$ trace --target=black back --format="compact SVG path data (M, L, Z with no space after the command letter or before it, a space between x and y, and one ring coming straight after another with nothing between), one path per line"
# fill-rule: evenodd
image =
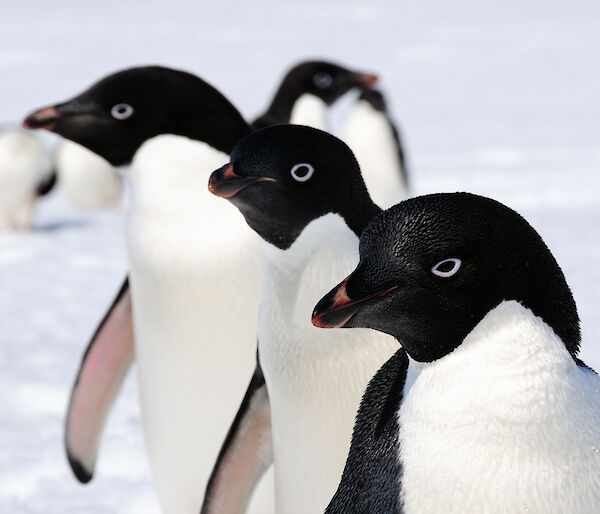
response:
M408 366L408 358L405 351L400 348L380 369L370 382L363 397L357 416L350 449L340 484L326 511L326 514L386 514L401 513L400 497L401 469L399 457L398 423L397 412L402 399Z

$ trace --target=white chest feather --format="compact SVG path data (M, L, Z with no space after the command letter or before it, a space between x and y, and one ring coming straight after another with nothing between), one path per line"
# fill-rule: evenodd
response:
M407 197L407 186L403 178L402 169L397 147L392 128L385 114L375 109L367 101L358 101L344 124L342 138L352 150L360 166L368 190L374 202L383 208L389 207L398 203Z
M82 209L95 209L117 205L121 190L121 179L115 170L106 160L82 146L70 141L66 140L61 143L56 155L56 166L61 189L73 205Z
M399 416L401 445L400 454L403 470L401 495L405 514L451 512L503 513L526 512L545 514L600 512L600 380L597 375L576 365L560 340L542 320L516 302L503 302L488 314L453 353L431 364L411 363Z
M28 228L32 217L34 202L36 197L35 190L36 186L51 170L51 158L48 151L40 140L32 134L19 130L6 130L0 134L0 230L7 228L12 229L23 229Z
M397 342L388 336L364 329L348 330L326 330L315 328L311 323L312 308L331 285L351 272L357 264L358 239L337 215L329 214L311 223L289 250L281 251L269 245L259 329L260 355L271 404L278 512L292 513L323 512L337 487L349 448L355 415L367 384L377 370L397 348Z
M210 173L227 162L228 157L204 144L178 136L164 135L148 141L137 152L131 170L132 200L127 239L129 250L136 350L143 421L154 477L164 511L170 513L196 512L201 501L205 485L223 440L239 406L255 364L257 322L263 263L261 241L249 227L237 209L228 202L209 194L207 184Z
M308 126L322 130L327 130L327 106L325 102L316 96L309 94L304 94L298 98L293 107L290 117L290 123L292 124Z

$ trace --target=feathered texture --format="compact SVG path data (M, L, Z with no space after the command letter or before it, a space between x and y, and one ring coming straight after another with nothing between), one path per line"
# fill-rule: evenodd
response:
M401 495L405 513L474 512L499 513L516 512L563 513L600 513L600 378L590 370L576 365L564 344L544 321L516 301L502 303L488 314L452 353L430 364L410 363L417 371L414 380L407 383L399 415L401 445L399 455L403 470Z
M400 349L385 363L370 382L362 399L353 434L352 443L341 482L334 497L326 510L326 514L391 514L400 512L400 501L399 490L401 474L401 465L397 457L399 445L397 411L401 401L408 367L408 359L405 351Z

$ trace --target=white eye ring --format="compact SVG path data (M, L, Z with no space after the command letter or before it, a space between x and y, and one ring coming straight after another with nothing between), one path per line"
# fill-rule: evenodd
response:
M457 258L450 258L441 261L434 266L430 271L435 275L443 278L447 278L452 276L457 273L460 268L462 264L461 260ZM453 267L447 271L440 271L439 267L447 263L452 263Z
M329 73L323 72L319 72L313 76L313 81L314 85L320 89L325 89L332 85L333 77Z
M134 108L130 105L125 103L121 103L114 105L111 109L111 114L115 119L122 120L129 118L134 112Z
M314 173L314 168L311 164L307 163L298 163L293 166L290 172L292 176L296 181L301 182L306 182L311 178ZM302 168L307 168L306 174L302 175L298 175L296 172Z

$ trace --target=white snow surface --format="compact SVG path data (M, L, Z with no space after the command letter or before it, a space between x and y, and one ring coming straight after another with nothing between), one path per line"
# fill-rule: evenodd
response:
M284 69L297 61L309 57L330 58L363 70L379 72L404 136L413 193L466 190L495 198L518 210L541 233L563 269L577 301L582 324L582 359L600 370L600 66L600 3L596 0L555 1L551 0L443 0L350 2L305 0L294 4L273 0L200 2L156 1L139 2L55 0L49 3L24 0L4 4L0 24L0 123L18 122L32 109L73 96L104 74L133 65L160 64L191 70L218 87L250 118L263 109ZM86 486L78 485L68 468L62 446L64 416L69 393L84 347L126 273L122 212L112 211L83 214L73 210L55 193L40 203L33 233L0 234L0 513L158 513L142 440L134 376L130 376L110 420L93 482Z

